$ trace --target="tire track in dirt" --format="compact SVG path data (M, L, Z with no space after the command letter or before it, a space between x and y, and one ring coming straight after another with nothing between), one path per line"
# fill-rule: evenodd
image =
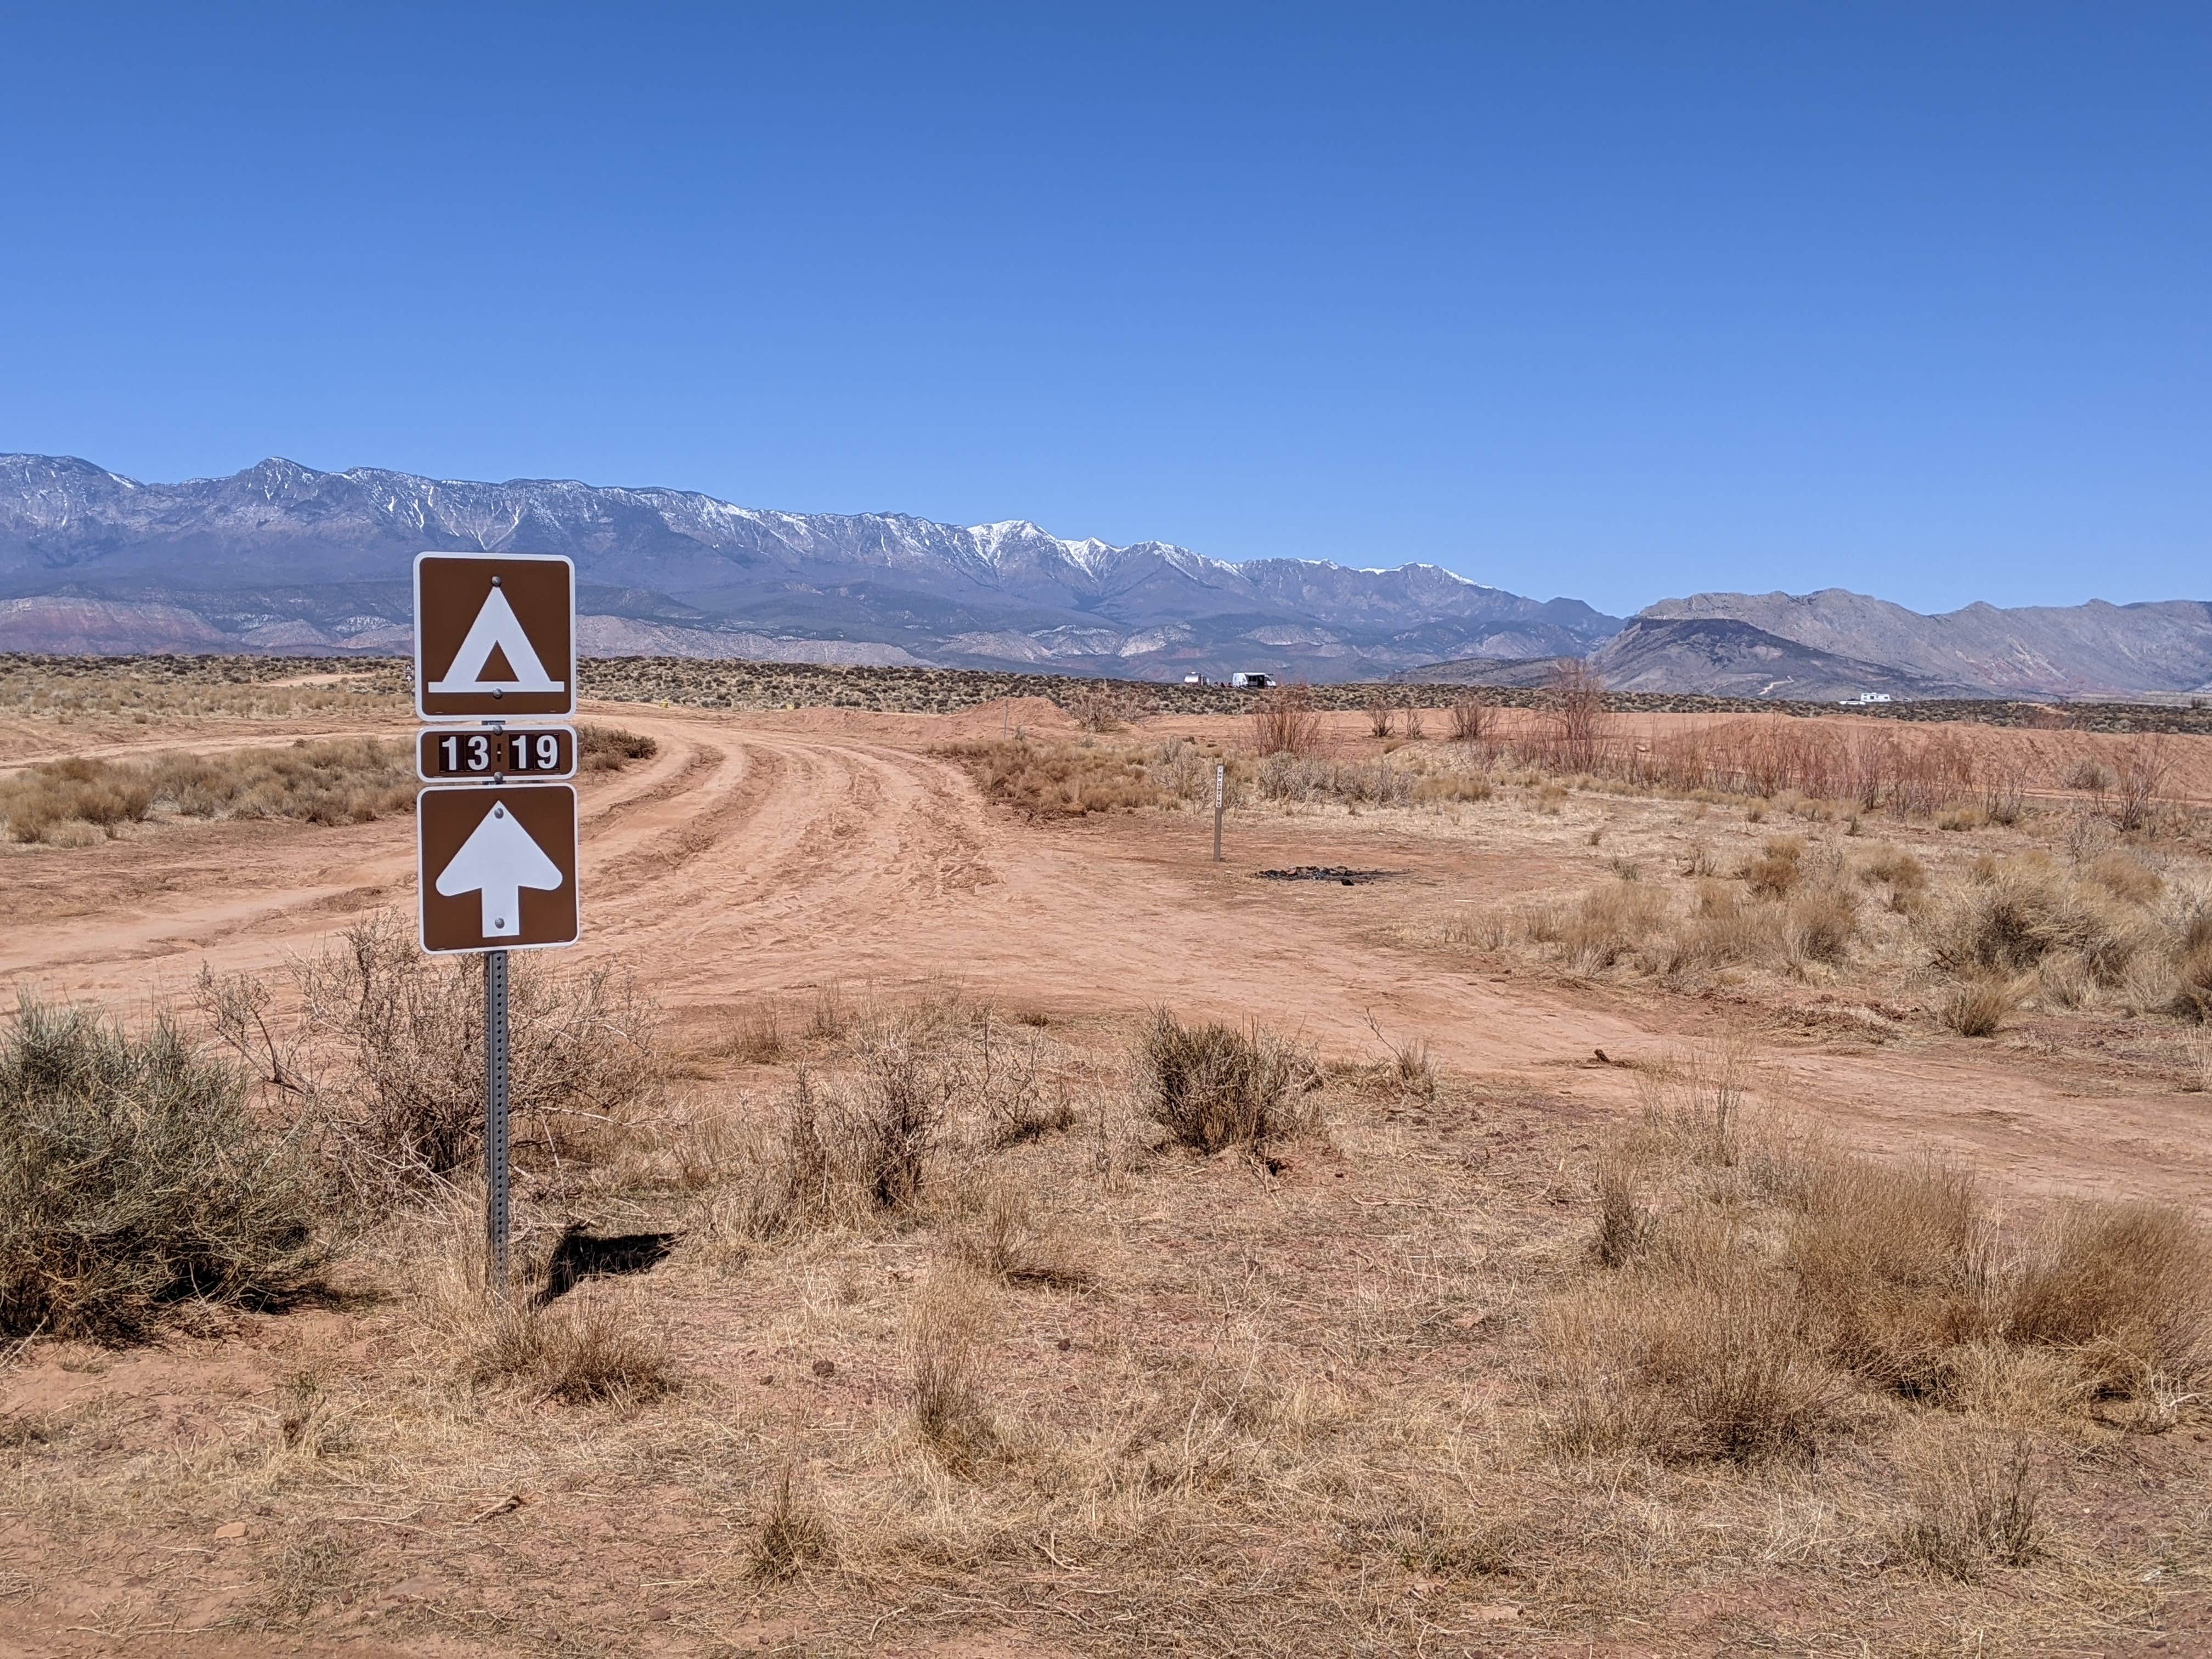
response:
M1565 1096L1619 1111L1634 1106L1634 1074L1591 1058L1644 1059L1680 1047L1714 1018L1694 1005L1508 975L1498 964L1444 959L1393 940L1378 903L1336 887L1251 882L1249 862L1275 842L1285 858L1322 832L1310 825L1250 826L1240 865L1212 866L1195 822L1143 817L1040 828L986 805L953 762L926 752L896 721L854 720L848 731L780 727L774 719L622 708L618 717L661 745L645 766L585 784L584 942L569 961L629 960L678 1017L710 1019L747 999L840 981L896 988L948 980L1068 1016L1127 1013L1164 1004L1191 1016L1263 1019L1340 1054L1380 1058L1368 1014L1394 1036L1425 1038L1441 1062L1506 1091ZM412 907L411 831L399 820L345 830L239 823L164 828L104 848L8 856L19 920L0 943L0 978L137 1006L198 970L268 968L381 903ZM2212 1103L2149 1087L2069 1082L2006 1050L1951 1042L1840 1053L1769 1041L1759 1049L1801 1111L1845 1136L1891 1149L1931 1143L1972 1155L2031 1188L2105 1188L2200 1200L2212 1187ZM1446 895L1407 888L1401 914L1433 913Z

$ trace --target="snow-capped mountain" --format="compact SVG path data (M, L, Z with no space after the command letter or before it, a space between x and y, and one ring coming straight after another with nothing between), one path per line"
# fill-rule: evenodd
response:
M1531 601L1420 563L1375 571L1309 560L1262 560L1236 566L1165 544L1065 540L1020 520L960 528L901 514L799 514L744 508L689 491L594 487L573 481L447 482L368 468L328 474L276 459L225 478L147 484L72 458L0 455L0 650L392 652L407 642L409 559L425 548L567 553L577 561L584 649L603 654L688 654L996 666L1157 678L1249 668L1350 679L1447 657L1581 654L1617 631L1620 623L1575 600Z

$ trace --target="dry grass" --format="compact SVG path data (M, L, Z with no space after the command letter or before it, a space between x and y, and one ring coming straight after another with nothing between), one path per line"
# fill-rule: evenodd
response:
M1961 1036L1978 1038L1994 1037L2024 1000L2029 981L1990 975L1980 975L1963 979L1939 992L1932 1010L1939 1024Z
M801 1496L796 1486L793 1469L787 1465L779 1472L769 1504L752 1541L749 1566L750 1577L776 1583L793 1577L806 1566L835 1559L828 1525L817 1509Z
M905 1328L908 1397L914 1425L923 1443L952 1471L966 1472L993 1447L996 1436L984 1395L981 1370L994 1306L988 1286L963 1268L945 1266L932 1275L913 1303Z
M635 1310L613 1297L586 1291L545 1307L513 1302L490 1310L468 1358L471 1381L519 1388L534 1399L573 1405L642 1403L657 1398L675 1388L665 1336Z
M1669 927L1670 913L1665 893L1639 882L1619 881L1590 890L1574 904L1534 915L1528 924L1532 939L1552 946L1577 973L1595 974L1645 949Z
M952 1257L986 1278L1006 1284L1072 1288L1087 1284L1091 1279L1064 1224L1042 1205L1030 1188L1009 1176L999 1176L969 1181L960 1194L950 1221L950 1248Z
M658 754L659 745L653 738L623 728L585 721L577 726L580 770L586 773L619 770L634 762L648 759Z
M398 744L365 738L310 742L303 738L287 747L234 750L204 755L170 751L142 762L75 758L36 763L0 784L0 817L17 842L76 845L107 836L163 810L187 817L285 817L325 825L359 823L411 810L416 782L404 749Z
M1138 809L1162 805L1169 796L1147 774L1143 760L1137 755L1085 743L1054 743L1023 738L958 744L941 751L961 763L987 798L1036 818Z
M2069 1352L2100 1393L2123 1398L2145 1398L2164 1384L2193 1387L2212 1371L2212 1247L2201 1227L2175 1211L2148 1204L2069 1206L2033 1242L2004 1310L2004 1334L2012 1341L2046 1345Z
M1993 1229L1972 1176L1954 1166L1924 1159L1898 1167L1850 1158L1819 1157L1797 1171L1784 1260L1808 1306L1808 1328L1831 1358L1877 1386L1911 1397L1932 1396L1946 1387L1955 1352L1981 1340L1990 1330Z
M2006 1334L2039 1234L1989 1253L1985 1320L1916 1395L1895 1380L1998 1201L1978 1183L1903 1169L1893 1194L1757 1108L1771 1080L1728 1050L1648 1068L1647 1110L1607 1146L1554 1102L1438 1073L1432 1098L1376 1086L1376 1066L1337 1066L1300 1107L1327 1117L1288 1173L1169 1153L1141 1107L1098 1092L1124 1069L1119 1030L1073 1054L1055 1028L1034 1069L1082 1099L1081 1133L998 1142L979 1079L986 1010L945 997L848 1010L840 1038L803 1038L818 1101L864 1101L873 1030L895 1020L958 1073L913 1209L880 1212L850 1176L851 1224L756 1238L734 1267L702 1224L645 1276L586 1284L538 1312L485 1322L477 1216L457 1202L452 1246L425 1249L408 1215L386 1222L353 1270L391 1291L337 1321L206 1348L209 1367L270 1367L268 1388L206 1391L221 1436L176 1450L165 1419L47 1413L0 1453L0 1500L53 1566L129 1541L201 1539L234 1513L253 1522L240 1628L321 1640L379 1584L462 1572L489 1547L519 1577L509 1644L553 1651L618 1648L652 1612L725 1632L733 1617L859 1650L910 1638L1123 1647L1133 1626L1160 1651L1395 1652L1465 1631L1510 1650L1711 1644L1715 1609L1799 1645L1940 1646L1963 1621L2009 1647L2108 1644L2212 1570L2199 1530L2205 1414L2172 1371L2142 1401L2097 1396L2080 1333ZM631 1227L740 1200L759 1172L739 1148L775 1126L752 1072L681 1120L690 1155L605 1203ZM465 1603L401 1604L379 1614L380 1638L401 1647L445 1639ZM1894 1231L1898 1211L1952 1218L1869 1257L1854 1230ZM533 1261L566 1212L523 1205L520 1251ZM1871 1340L1838 1322L1836 1298L1893 1308ZM1607 1214L1623 1236L1608 1267L1585 1247ZM35 1632L55 1617L38 1590L22 1601ZM161 1595L178 1587L167 1559L149 1552ZM2083 1480L2100 1482L2096 1516L2074 1498Z
M1991 1566L2019 1568L2031 1564L2041 1551L2040 1494L2026 1440L1937 1428L1922 1435L1927 1447L1913 1473L1913 1514L1899 1534L1899 1553L1929 1572L1962 1583L1978 1583Z
M1724 1249L1715 1261L1698 1258L1692 1267L1632 1267L1555 1300L1545 1311L1540 1328L1559 1401L1552 1431L1560 1446L1584 1455L1639 1451L1671 1462L1719 1460L1744 1465L1781 1455L1809 1457L1834 1418L1842 1389L1833 1374L1802 1335L1800 1315L1784 1285L1729 1261Z
M1926 1157L1896 1164L1842 1153L1774 1123L1748 1124L1745 1106L1758 1084L1740 1054L1675 1061L1645 1074L1643 1120L1601 1151L1594 1174L1598 1210L1591 1258L1614 1275L1554 1302L1547 1344L1583 1385L1559 1432L1583 1451L1635 1444L1664 1455L1743 1457L1810 1443L1820 1412L1836 1405L1835 1377L1897 1399L1962 1408L1974 1401L2044 1419L2067 1415L2103 1398L2166 1412L2212 1369L2212 1241L2199 1221L2168 1206L2103 1203L2068 1207L2021 1247L2007 1246L1982 1182L1966 1167ZM1712 1394L1701 1396L1684 1382L1704 1367Z

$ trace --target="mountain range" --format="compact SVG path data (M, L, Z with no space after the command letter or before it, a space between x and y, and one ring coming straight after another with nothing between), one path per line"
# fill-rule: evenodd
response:
M740 507L698 493L540 480L448 482L371 468L326 473L275 458L227 477L145 483L73 458L0 454L0 652L402 653L410 647L410 559L423 549L564 552L577 562L580 649L590 655L686 655L859 665L927 665L1162 679L1254 669L1316 679L1530 680L1560 657L1584 657L1620 689L1776 697L2128 695L2212 690L2212 604L2197 601L2002 609L1982 604L1934 617L1837 588L1806 595L1702 593L1661 601L1624 620L1571 599L1528 599L1423 562L1377 570L1322 561L1267 558L1231 565L1166 543L1061 539L1023 520L962 527L898 514L802 514Z
M276 459L228 477L147 484L70 458L0 455L0 650L389 653L409 648L410 556L427 549L566 553L577 563L580 646L587 655L669 654L874 665L927 664L1162 678L1254 669L1346 681L1444 657L1578 654L1610 636L1620 623L1570 599L1541 603L1479 585L1429 563L1376 571L1287 558L1228 564L1165 544L1063 540L1022 520L961 528L901 514L803 514L747 509L687 491L597 488L569 481L451 482L371 469L324 473Z

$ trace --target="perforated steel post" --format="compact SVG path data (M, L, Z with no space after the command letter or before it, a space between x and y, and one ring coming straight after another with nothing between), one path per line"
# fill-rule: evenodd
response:
M502 1299L507 1295L510 1226L509 1186L509 1033L508 951L495 950L485 953L485 1127L484 1139L488 1283L493 1295Z
M1214 812L1213 861L1222 862L1222 842L1223 819L1225 808L1225 763L1217 763Z

